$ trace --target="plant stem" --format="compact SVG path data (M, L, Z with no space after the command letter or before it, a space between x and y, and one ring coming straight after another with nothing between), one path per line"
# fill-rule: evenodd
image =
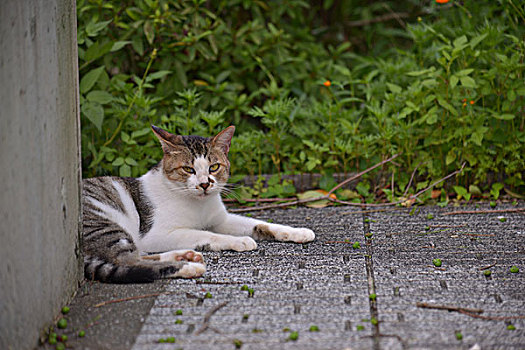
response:
M106 147L113 142L115 138L121 130L125 121L127 118L133 106L138 95L142 91L142 87L147 76L154 59L157 55L157 49L154 49L150 56L150 58L147 66L137 90L134 95L125 113L119 123L117 127L111 137L104 143L102 147Z

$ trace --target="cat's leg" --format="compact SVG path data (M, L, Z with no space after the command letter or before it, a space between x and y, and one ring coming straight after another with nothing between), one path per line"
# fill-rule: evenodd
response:
M228 213L222 222L212 228L216 232L239 236L250 236L257 240L274 240L286 242L306 243L315 240L315 235L313 231L307 228L296 228L284 225L269 223L251 218Z
M152 235L148 235L140 241L141 251L149 252L179 250L204 250L219 251L223 250L246 251L257 249L257 243L251 238L220 234L202 230L188 229L177 229L156 238Z
M175 250L166 252L163 253L146 255L141 257L143 260L166 261L187 261L192 262L203 263L204 261L203 255L201 253L191 250Z

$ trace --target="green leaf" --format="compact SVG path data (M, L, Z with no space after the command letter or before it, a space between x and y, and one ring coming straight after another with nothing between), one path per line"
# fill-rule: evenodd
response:
M133 48L135 51L135 52L139 54L139 56L143 56L144 54L144 48L142 38L139 36L134 36L131 43Z
M125 163L131 166L138 166L138 164L135 160L130 157L126 157L125 159Z
M81 111L88 119L88 120L92 122L100 133L104 117L104 109L99 103L87 101L81 105Z
M466 69L459 71L454 74L459 77L466 76L473 72L475 70L473 69Z
M117 51L124 47L126 45L132 42L130 41L116 41L118 42L114 42L112 46L110 51L113 52Z
M150 74L147 76L147 80L148 82L152 80L159 79L160 79L165 76L172 73L171 71L166 70L162 70Z
M98 80L102 73L105 68L104 66L100 66L100 67L94 69L90 71L82 77L79 87L81 95L82 94L84 94L88 92Z
M149 134L151 131L152 130L148 127L146 127L139 130L133 131L131 135L131 139L132 137L133 139L139 137Z
M481 42L487 37L488 33L485 33L471 39L469 45L470 43L470 47L473 49Z
M459 198L464 197L468 194L468 193L467 189L461 186L453 186L454 189L457 194L458 194Z
M450 87L453 88L458 84L459 80L459 79L456 75L452 75L450 79Z
M176 60L174 63L175 68L175 72L178 79L184 88L185 87L188 85L187 78L186 72L182 64L179 60Z
M99 42L95 42L95 43L91 45L85 53L84 58L85 61L92 61L108 53L111 49L114 43L110 42L106 42L106 43L101 45Z
M492 116L497 119L502 120L511 120L515 118L515 115L513 114L501 114L493 113Z
M416 77L424 75L428 73L434 72L436 68L432 67L431 68L418 71L414 71L406 73L409 76Z
M477 85L474 79L468 76L461 76L459 78L461 82L462 86L469 88L476 88L477 86Z
M390 90L394 93L400 93L402 92L402 88L399 86L395 84L389 83L387 82L386 84Z
M438 103L443 107L446 109L455 116L458 116L458 113L456 109L440 96L438 96Z
M125 162L124 158L123 157L119 157L117 158L112 162L112 166L120 166L124 164Z
M312 190L301 193L300 193L296 196L301 200L308 200L322 197L324 196L321 192L313 190ZM322 208L328 206L330 203L330 201L325 199L323 200L314 201L306 203L306 206L314 208Z
M119 176L122 177L130 177L131 175L131 168L129 165L125 164L123 164L119 169Z
M144 33L149 44L152 45L155 37L155 32L154 27L151 21L145 21L143 28L144 32Z
M453 46L456 48L460 48L464 46L468 41L467 37L464 35L458 38L453 41Z
M448 165L455 161L456 157L455 151L451 150L447 153L446 160L446 165Z
M99 90L96 90L89 92L86 97L88 101L95 102L96 102L100 104L105 104L110 102L113 100L113 96L109 93L105 91Z
M90 22L86 25L85 30L87 35L92 37L95 36L110 23L111 23L111 19L107 21L95 22Z

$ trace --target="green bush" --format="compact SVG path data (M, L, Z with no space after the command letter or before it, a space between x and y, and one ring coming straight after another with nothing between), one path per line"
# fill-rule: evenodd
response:
M264 2L236 0L208 1L145 0L110 2L99 0L79 0L77 5L82 129L83 176L107 175L140 176L161 158L161 151L149 128L152 123L176 133L211 135L228 125L235 124L238 130L231 150L232 174L321 172L325 174L362 170L397 152L403 153L396 161L396 189L401 195L415 167L420 183L438 179L466 163L466 167L457 184L467 188L474 183L487 190L493 182L504 182L516 192L523 191L525 102L524 63L525 51L524 6L512 0L440 4L429 2L422 8L418 2L313 1L307 2L297 0ZM394 171L394 165L389 165L384 172Z

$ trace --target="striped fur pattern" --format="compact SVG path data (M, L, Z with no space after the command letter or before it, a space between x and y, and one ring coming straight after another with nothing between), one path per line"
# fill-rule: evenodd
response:
M103 282L120 283L148 282L162 278L190 278L202 276L206 270L203 255L194 250L225 250L246 251L256 249L257 245L253 238L305 243L314 240L315 234L307 228L295 228L261 221L228 213L219 194L225 190L230 168L228 153L235 127L230 126L212 138L175 135L152 125L153 131L161 143L164 155L159 164L139 178L104 177L85 179L83 183L83 247L86 278Z

